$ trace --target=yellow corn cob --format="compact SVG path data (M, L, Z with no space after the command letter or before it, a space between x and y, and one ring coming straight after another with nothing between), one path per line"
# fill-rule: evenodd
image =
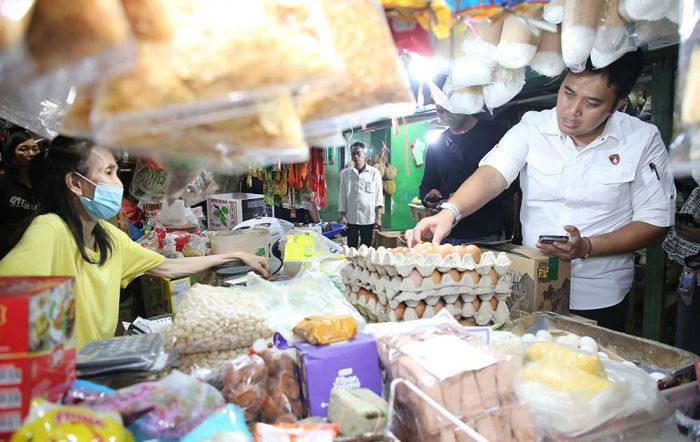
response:
M530 363L521 369L520 376L525 380L534 381L542 384L554 390L581 393L591 393L596 394L611 387L612 383L604 377L597 376L573 366L551 359L543 359L542 361Z
M545 359L553 359L561 363L570 365L590 374L602 377L606 377L605 372L598 356L579 352L560 344L544 342L546 343L536 343L530 346L527 351L528 358L533 361L539 361Z

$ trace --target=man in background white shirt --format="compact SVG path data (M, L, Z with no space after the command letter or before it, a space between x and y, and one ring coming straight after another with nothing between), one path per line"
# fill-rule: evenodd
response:
M454 221L471 214L500 193L519 175L523 196L521 215L524 246L538 248L547 253L572 262L571 310L577 314L597 320L601 326L622 331L626 324L626 295L631 288L634 272L633 251L661 242L673 220L675 205L675 190L669 166L669 157L656 127L618 111L623 106L643 67L641 51L626 54L606 68L595 70L589 64L582 73L568 73L559 90L556 108L539 112L528 112L483 159L479 168L461 187L437 215L421 221L413 231L406 232L412 245L431 232L434 242L439 242L451 229ZM539 241L539 235L567 235L569 241L546 244Z
M382 181L379 171L366 163L366 149L364 143L356 142L350 148L351 157L354 163L354 167L344 169L340 175L339 203L340 223L347 225L348 245L352 247L358 247L361 243L370 247L373 229L381 227L382 223L381 217L384 204Z

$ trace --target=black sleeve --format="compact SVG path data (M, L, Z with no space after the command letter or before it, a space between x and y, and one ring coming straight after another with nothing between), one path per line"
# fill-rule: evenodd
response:
M419 190L419 196L422 201L429 192L433 189L439 189L440 183L440 173L438 169L437 154L437 150L431 146L428 149L426 156L423 178Z

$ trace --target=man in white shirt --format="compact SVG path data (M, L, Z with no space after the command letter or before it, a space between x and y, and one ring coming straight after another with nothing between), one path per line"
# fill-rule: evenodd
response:
M412 245L431 232L435 243L449 233L455 220L471 214L503 191L519 175L523 196L521 219L523 227L523 244L572 262L571 310L580 315L594 319L604 327L623 330L626 322L626 295L631 288L634 270L633 251L661 242L673 220L675 205L675 190L669 166L669 157L656 127L617 111L623 106L643 67L642 51L628 53L605 69L593 70L590 63L582 73L568 73L559 90L556 108L540 112L528 112L483 159L479 168L461 187L437 215L421 221L413 231L406 232ZM538 240L540 235L567 235L568 241L545 244Z
M378 170L366 163L366 149L364 143L356 142L351 146L350 153L355 167L344 169L340 175L339 203L340 223L347 224L348 246L358 248L360 244L371 245L372 231L374 227L379 228L382 224L381 216L384 205L382 179Z

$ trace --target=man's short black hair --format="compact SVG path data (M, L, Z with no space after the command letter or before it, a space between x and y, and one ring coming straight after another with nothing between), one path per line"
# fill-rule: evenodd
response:
M615 91L615 103L629 95L637 81L644 67L644 57L641 49L636 49L638 50L626 53L620 58L606 67L597 69L592 64L590 57L587 61L585 70L592 73L604 75L607 79L608 86L612 87Z
M359 146L362 150L366 150L366 147L364 143L357 141L350 146L350 150L356 146Z

